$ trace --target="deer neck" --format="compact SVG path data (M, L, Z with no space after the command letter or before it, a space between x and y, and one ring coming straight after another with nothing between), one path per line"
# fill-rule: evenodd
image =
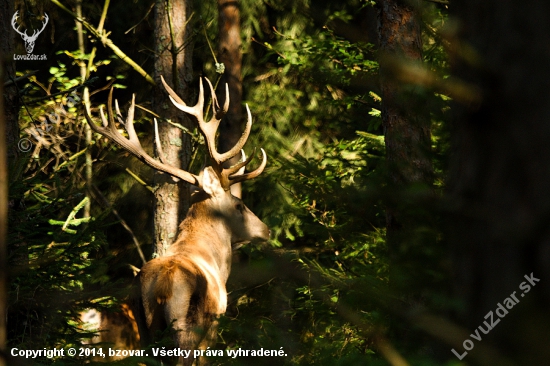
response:
M224 282L227 280L231 267L232 252L231 243L231 231L222 218L218 217L210 212L210 208L203 202L192 204L185 219L180 225L180 232L177 239L169 248L167 252L168 256L173 255L191 257L195 260L200 259L212 266L220 275Z

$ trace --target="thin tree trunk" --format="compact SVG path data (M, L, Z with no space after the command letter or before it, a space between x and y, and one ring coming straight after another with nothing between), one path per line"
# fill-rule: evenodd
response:
M154 77L157 87L154 91L152 100L153 108L164 119L168 119L191 129L194 122L187 118L184 113L176 109L169 100L165 91L161 85L160 78L161 74L167 82L182 99L189 103L189 86L192 81L192 42L191 37L192 29L189 23L192 9L190 0L156 0L155 6L154 27L155 50L156 54L154 65ZM157 174L155 180L158 187L155 193L156 203L154 216L155 240L154 252L161 256L176 237L179 225L189 206L189 186L181 182L176 184L165 174ZM159 123L159 135L163 150L169 163L173 165L186 169L189 165L191 154L191 142L190 137L179 129L162 120Z
M91 149L92 135L92 131L87 122L84 126L85 136L85 141L88 148L85 152L85 184L88 198L92 191L92 181L93 171ZM82 23L75 20L75 23L77 31L77 36L79 50L83 56L85 53L84 36ZM80 67L81 85L87 80L87 68L85 63L81 60ZM90 106L89 91L87 87L85 87L83 93L83 100L86 106ZM84 217L90 217L91 213L91 198L86 204L84 208ZM78 0L76 3L76 14L82 19L82 0Z
M458 28L452 43L453 74L481 92L482 97L472 103L454 106L453 144L450 186L454 212L449 218L451 229L448 234L452 249L456 290L464 305L461 321L471 332L477 328L486 314L491 312L499 324L482 340L495 346L518 365L544 365L550 358L550 234L548 227L550 208L550 167L550 107L550 52L550 23L545 15L550 14L550 2L531 0L516 2L462 0L452 3L451 10ZM497 305L514 294L518 301L502 319L495 312ZM476 351L475 347L464 359L467 363ZM522 282L532 288L527 292L519 286Z
M225 84L227 83L229 87L229 91L230 103L228 112L220 124L219 148L220 152L225 152L231 149L238 141L242 133L242 123L243 119L242 106L242 44L240 32L240 18L239 1L233 0L218 0L219 52L218 61L224 64L225 71L221 78L218 89L220 90L220 103L222 106L225 98ZM241 197L241 183L231 186L231 191L236 197ZM225 163L226 168L233 165L239 161L240 157L239 155Z
M432 167L429 154L430 144L430 131L429 120L424 119L419 112L420 105L419 99L409 87L395 78L395 69L401 63L422 62L422 51L421 32L419 15L407 2L396 0L384 0L379 3L380 62L382 101L382 117L385 133L386 155L388 174L388 186L392 194L389 199L386 213L388 245L391 257L400 251L402 235L414 227L419 218L404 212L401 193L412 185L417 184L431 185L432 175Z

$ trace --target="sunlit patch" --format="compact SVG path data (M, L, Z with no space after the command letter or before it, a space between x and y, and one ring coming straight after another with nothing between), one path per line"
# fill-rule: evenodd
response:
M219 270L218 266L209 263L201 257L193 256L191 259L201 270L207 280L207 282L209 285L207 290L208 292L207 296L213 297L217 306L217 313L221 314L225 312L227 305L227 296L225 287L225 283L221 279L219 275Z

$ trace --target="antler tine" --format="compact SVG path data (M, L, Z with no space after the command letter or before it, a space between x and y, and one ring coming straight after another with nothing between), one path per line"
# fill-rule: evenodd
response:
M249 156L247 157L243 150L241 148L241 157L242 161L240 161L236 164L228 168L224 169L224 174L226 174L229 178L230 179L233 174L239 173L239 170L247 165L254 157L256 152L256 148L255 147L253 153ZM242 175L244 172L244 168L241 173Z
M202 79L201 78L200 88L199 99L197 103L194 107L190 107L186 105L186 104L173 90L165 81L161 75L161 81L169 95L170 99L175 106L179 109L185 112L194 116L198 119L201 114L202 116L202 110L204 98L203 95Z
M116 128L116 125L114 119L112 107L113 103L112 104L113 96L113 88L112 86L109 92L107 107L107 116L109 124L110 129L116 132L118 132Z
M252 118L250 110L246 103L247 117L247 122L243 133L236 144L228 151L224 153L218 155L218 160L222 163L230 159L238 154L245 144L249 136L251 130L252 122Z
M212 102L213 108L213 115L212 119L221 120L226 113L227 113L229 106L230 99L229 98L229 92L228 85L226 82L225 87L225 92L226 92L224 105L222 110L220 108L217 96L211 83L209 79L205 77L205 79L209 85L210 90L213 103Z
M107 120L104 114L103 107L104 106L100 106L100 115L102 120L102 124L104 128L108 128L109 125Z
M214 119L214 118L218 119L218 112L220 112L219 104L213 87L209 79L207 78L205 78L209 86L210 92L211 92L213 117L211 118ZM223 113L224 113L224 111L220 111Z
M225 86L225 100L223 109L226 113L228 111L229 107L230 99L229 94L229 90L228 83L226 83Z
M122 113L120 111L118 101L119 100L115 99L115 115L119 123L124 124L122 117Z
M100 107L100 113L103 125L105 127L116 133L118 133L114 120L112 110L112 96L113 90L112 87L109 93L107 105L107 118L105 118L104 112L102 107Z
M204 89L202 79L200 77L199 88L199 92L197 104L193 107L187 106L181 99L167 84L161 76L162 82L167 91L172 102L177 108L187 113L196 117L200 130L204 137L209 153L209 155L218 166L224 161L219 161L217 152L215 146L215 134L220 121L214 118L207 124L204 120L204 114L203 110L204 106ZM211 83L207 80L211 88Z
M251 172L240 175L236 175L232 176L229 177L231 185L240 182L247 180L252 179L260 175L263 171L267 163L267 156L264 149L262 148L261 147L262 157L262 162L258 168ZM251 160L250 158L246 160ZM250 156L253 157L253 155Z
M161 76L161 81L163 85L171 97L179 104L186 105L183 101L173 90L165 81L162 75Z
M129 137L130 142L131 142L137 145L141 146L140 142L135 131L133 121L134 123L135 103L135 94L132 94L132 101L130 106L128 110L126 121L124 124Z

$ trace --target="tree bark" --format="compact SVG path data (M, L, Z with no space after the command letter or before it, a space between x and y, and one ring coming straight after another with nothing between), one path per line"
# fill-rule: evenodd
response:
M481 98L469 104L455 105L450 190L454 210L449 218L450 228L448 235L452 247L456 293L465 305L460 318L467 330L474 330L488 312L492 311L514 292L519 302L485 338L518 365L540 365L548 363L550 356L550 234L548 229L550 173L550 110L548 103L550 96L550 52L550 25L546 16L550 11L550 2L534 0L515 2L461 0L452 3L453 24L460 25L454 34L451 51L453 74L481 92ZM541 281L532 286L525 277L532 275ZM527 293L519 287L524 281L533 289Z
M0 98L0 366L7 366L7 361L3 355L7 354L7 326L6 322L7 316L7 239L8 207L8 167L6 136L6 123L3 105L3 99ZM3 80L4 68L4 62L0 62L0 80ZM3 83L0 83L0 94L3 94ZM4 53L0 52L0 60L3 60Z
M192 29L189 21L192 12L190 0L156 0L154 21L155 30L154 34L156 55L154 66L154 79L158 87L154 92L152 100L153 109L163 117L191 129L194 123L182 112L175 108L168 98L165 90L161 85L160 78L161 74L166 81L183 100L188 101L189 97L189 86L192 81L192 53L193 49L191 39ZM156 179L157 189L155 193L156 202L154 218L155 236L155 253L161 256L176 237L179 224L185 215L189 206L189 185L183 182L175 183L167 175L157 174ZM191 155L191 141L189 135L185 134L180 129L160 120L159 125L159 135L163 150L169 163L184 169L188 168Z
M14 0L5 0L0 3L0 51L6 59L2 83L15 79L16 73L15 62L13 58L15 47L15 33L11 26L11 19L15 11ZM13 161L19 154L18 146L19 136L19 132L18 116L20 105L16 84L12 84L4 89L5 126L6 130L8 160Z
M240 32L240 13L238 0L218 0L218 6L219 18L218 22L219 30L219 54L218 58L219 62L224 64L225 71L220 80L218 89L221 90L220 105L223 105L225 98L225 84L227 83L229 87L229 93L230 103L228 112L222 121L219 128L219 140L218 147L220 152L225 152L231 149L238 141L242 133L242 123L243 119L242 106L242 44ZM241 183L231 186L231 191L236 197L241 197ZM226 168L239 162L240 154L225 163Z
M424 119L419 111L421 104L413 87L396 79L395 72L400 64L422 62L422 47L420 21L419 16L414 8L399 0L384 0L379 3L380 64L382 105L382 117L385 135L388 188L392 193L388 200L386 215L387 236L390 256L395 256L399 250L399 245L403 243L400 239L405 231L414 227L420 218L405 214L402 203L404 190L416 184L431 185L433 172L429 154L430 146L430 130L429 119Z
M84 174L85 184L87 192L89 198L92 190L93 168L92 150L91 146L93 137L91 127L86 123L84 127L86 144L89 148L85 151L85 167ZM78 47L80 52L84 55L86 52L85 48L83 27L81 22L75 20L75 24L77 33ZM79 66L80 70L81 82L83 85L86 81L87 67L85 63L81 62ZM91 198L86 204L83 211L83 217L91 217ZM90 106L89 91L86 86L83 91L83 99L86 106ZM76 14L80 17L82 17L82 0L77 0L75 5L76 7ZM90 56L91 57L96 54L94 49Z
M4 89L3 95L6 141L8 163L8 167L12 167L22 153L19 145L20 141L19 116L19 110L21 105L17 85L14 81L16 78L16 65L14 59L15 45L16 43L15 32L11 26L11 19L15 11L15 5L13 0L8 0L0 2L0 51L4 56L1 62L4 62L4 71L2 81L9 83ZM28 247L25 240L21 240L18 244L9 246L8 250L10 254L10 263L23 269L28 266ZM13 200L8 203L11 210L21 209L19 203ZM11 179L20 179L12 174Z

